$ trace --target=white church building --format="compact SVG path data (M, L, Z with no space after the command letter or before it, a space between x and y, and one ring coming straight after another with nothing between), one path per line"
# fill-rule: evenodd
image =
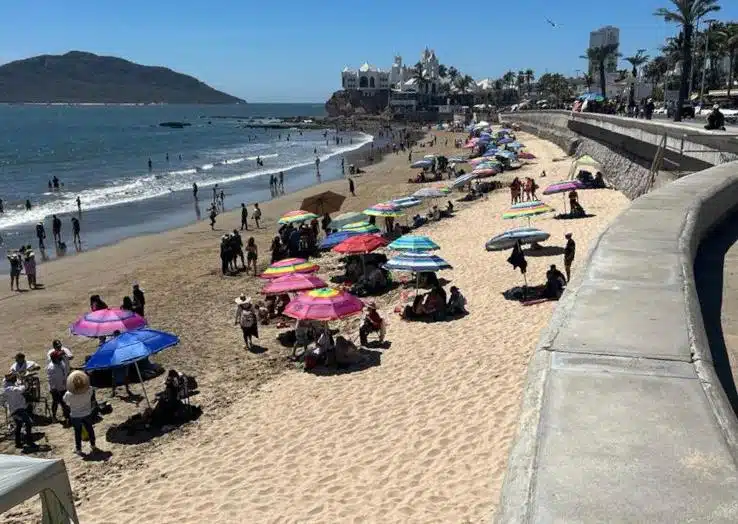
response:
M368 92L385 89L411 93L419 93L419 87L414 76L414 67L403 64L401 56L395 56L394 61L389 71L384 71L366 62L357 70L353 70L347 67L341 72L342 88L346 90L357 90ZM427 81L422 88L424 94L435 94L440 92L441 79L439 73L439 62L434 51L426 48L421 55L420 63L423 69L423 73Z

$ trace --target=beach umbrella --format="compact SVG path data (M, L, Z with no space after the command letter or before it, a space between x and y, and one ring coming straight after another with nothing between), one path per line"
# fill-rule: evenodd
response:
M86 313L78 318L70 327L71 334L89 337L111 336L117 331L121 333L138 329L146 326L146 320L141 316L129 310L124 310L117 308L109 308Z
M364 211L363 214L368 216L387 217L395 217L400 216L404 214L402 210L397 206L389 202L385 202L383 203L379 203L372 206Z
M498 150L494 156L509 160L516 160L517 156L514 152L510 151L502 150Z
M337 231L332 233L322 240L319 246L322 249L329 249L339 244L348 238L360 234L360 233L353 231Z
M89 358L84 367L85 371L96 371L114 368L134 364L148 406L151 407L138 364L139 361L175 345L179 343L179 339L176 335L151 329L139 329L124 333L112 338L100 345L95 353Z
M388 202L402 209L416 206L422 203L420 199L413 197L405 197L401 198L395 199Z
M449 158L449 162L456 163L464 163L468 162L468 159L464 157L456 156L454 156Z
M530 244L544 241L550 238L550 234L534 227L521 227L508 230L491 238L485 245L486 251L499 251L508 249L514 247L517 241L523 244Z
M501 169L495 165L490 167L479 167L474 169L471 174L478 177L484 177L493 176L500 173Z
M341 229L341 231L348 231L356 233L375 233L380 232L380 229L375 225L365 221L356 222L344 225Z
M450 188L448 183L446 182L437 182L430 185L431 188L437 189L446 195L450 194L451 192L451 188Z
M570 180L557 182L550 185L544 189L543 194L546 195L561 193L564 201L564 210L566 213L566 198L565 194L571 191L580 190L585 188L584 184L580 181L576 179Z
M367 219L362 213L356 212L347 212L336 216L337 217L333 217L329 225L330 229L340 229L347 224L364 221Z
M437 157L437 155L433 154L428 154L423 156L424 159L431 160L431 161Z
M451 187L457 188L462 187L467 184L474 180L478 176L473 173L468 173L458 177L452 182Z
M422 159L414 162L409 166L412 168L430 168L432 165L432 161L426 159Z
M412 251L416 252L431 251L441 249L438 245L426 236L412 235L403 235L394 241L388 246L390 250L401 251Z
M278 224L287 224L292 223L309 221L316 218L319 218L319 216L315 214L305 210L296 210L285 213L279 220Z
M348 238L333 248L333 251L344 254L364 254L369 253L379 248L387 245L387 241L379 235L373 234L361 234Z
M327 285L322 279L312 274L293 273L271 280L260 292L264 294L280 294L307 290L325 287Z
M442 198L447 194L437 188L433 187L426 187L419 190L412 194L415 198Z
M295 319L324 321L335 320L360 313L363 309L364 303L356 297L346 292L331 288L326 288L315 289L301 293L286 306L284 315Z
M328 213L334 213L340 210L346 196L330 191L326 191L321 193L307 197L302 201L301 210L303 210L321 215Z
M540 201L532 201L515 204L506 212L502 215L503 219L527 218L530 226L531 217L546 213L553 212L555 209Z
M292 273L311 273L315 272L319 269L318 265L301 258L287 258L272 264L259 276L264 279L274 279Z
M527 151L521 151L519 152L518 153L518 157L522 159L536 159L535 155Z
M419 287L420 273L425 272L435 272L447 269L452 269L451 265L439 256L425 252L419 252L407 251L390 259L383 267L389 270L412 272L416 273L416 293Z

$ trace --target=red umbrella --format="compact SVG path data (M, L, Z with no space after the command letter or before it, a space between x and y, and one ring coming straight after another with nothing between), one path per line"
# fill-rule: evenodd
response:
M380 247L386 246L389 243L382 237L375 234L361 234L349 238L334 247L333 250L339 253L348 254L365 254L373 251Z

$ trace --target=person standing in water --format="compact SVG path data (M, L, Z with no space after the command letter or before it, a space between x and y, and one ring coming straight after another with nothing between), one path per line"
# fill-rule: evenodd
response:
M150 157L148 160L148 168L149 172L151 172L153 167L152 161Z
M315 160L316 172L316 176L319 177L320 177L320 159L317 155Z
M279 188L282 193L284 193L284 173L285 172L281 171L279 173Z
M72 216L71 220L73 233L73 242L75 246L79 249L81 249L80 225L78 218Z
M38 241L39 245L39 249L43 251L45 248L44 240L46 239L46 234L43 222L38 222L36 226L36 234Z
M78 208L78 212L80 215L82 211L81 204L81 200L79 196L76 198L77 210Z
M198 187L196 183L194 181L192 187L194 200L197 201L198 199Z
M165 159L167 163L168 162L170 161L169 153L166 153Z
M219 187L217 183L213 186L212 190L213 194L213 204L215 205L217 204L218 196L218 191Z
M27 199L25 203L25 207L26 211L30 211L32 208L31 202L30 199Z
M3 214L4 212L3 201L4 200L0 199L0 214Z
M56 215L52 215L52 231L55 243L57 246L61 241L61 230L62 224L60 219Z

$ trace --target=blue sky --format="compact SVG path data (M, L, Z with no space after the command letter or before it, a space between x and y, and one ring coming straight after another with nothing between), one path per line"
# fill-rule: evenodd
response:
M547 71L573 75L585 66L579 57L588 45L588 32L606 24L621 28L621 50L626 56L641 47L653 52L678 29L651 15L656 8L671 5L667 0L619 0L615 2L586 2L567 0L518 0L510 2L487 2L436 0L330 0L321 1L299 0L232 0L127 0L120 2L81 0L25 0L4 2L0 30L0 63L44 53L58 54L72 49L119 56L144 64L162 65L197 77L215 87L254 102L323 102L340 84L340 70L346 65L357 67L366 60L382 68L389 67L396 52L409 64L415 63L425 45L435 49L440 61L477 78L501 76L506 70L533 69L538 77ZM738 20L738 0L721 0L723 9L715 18ZM545 22L547 17L562 25L555 29Z

